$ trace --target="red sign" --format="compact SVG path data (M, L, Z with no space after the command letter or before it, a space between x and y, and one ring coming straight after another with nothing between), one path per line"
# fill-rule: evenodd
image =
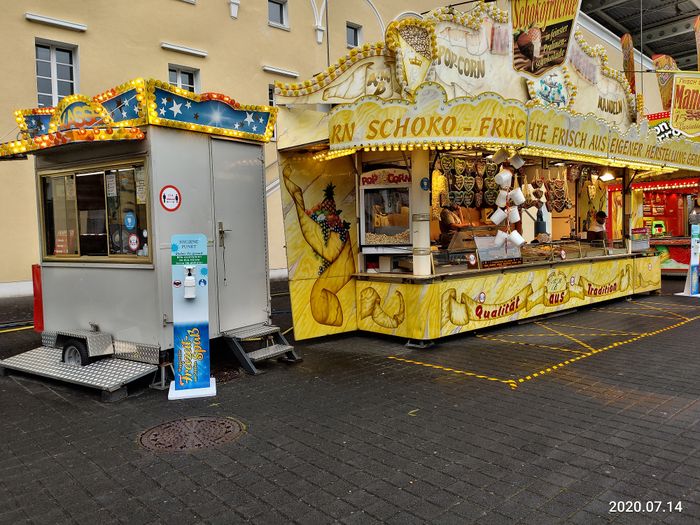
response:
M182 200L181 194L179 189L172 185L165 185L160 191L160 203L163 208L168 212L172 212L176 211L180 207Z
M128 239L128 243L129 249L133 252L139 251L138 250L140 246L140 241L137 235L135 234L131 234Z

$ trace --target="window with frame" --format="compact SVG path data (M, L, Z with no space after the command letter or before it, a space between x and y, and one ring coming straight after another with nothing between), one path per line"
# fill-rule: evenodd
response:
M38 102L40 107L47 107L56 106L61 99L76 92L76 80L75 47L60 45L55 45L39 42L35 43L35 55Z
M347 21L346 26L346 39L348 47L358 47L361 43L361 32L362 26Z
M143 164L84 172L44 175L41 179L44 254L46 258L98 258L102 260L117 257L126 260L149 260L148 235L148 212L147 185Z
M199 70L179 67L177 66L169 66L169 83L191 92L196 92L199 79Z
M268 22L274 26L288 27L287 6L287 0L268 0Z

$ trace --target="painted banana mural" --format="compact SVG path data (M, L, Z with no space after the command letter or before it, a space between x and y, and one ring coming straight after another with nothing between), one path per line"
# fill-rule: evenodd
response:
M307 210L301 188L291 180L292 169L287 165L283 170L283 181L294 205L301 233L306 243L313 251L319 261L318 276L313 285L310 296L310 309L314 320L323 325L339 327L343 325L344 317L342 305L336 294L350 281L355 270L355 265L349 233L351 224L339 217L343 210L337 210L334 193L335 189L333 183L328 183L324 190L324 199L318 204Z
M406 315L404 298L400 291L395 291L395 295L399 305L396 313L392 315L386 312L381 305L381 298L378 292L373 288L369 287L361 291L360 296L360 315L362 319L369 317L378 325L382 327L391 329L396 328L404 322Z

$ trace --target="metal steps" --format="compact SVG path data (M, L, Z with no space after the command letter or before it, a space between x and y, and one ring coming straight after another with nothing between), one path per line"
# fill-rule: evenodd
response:
M270 335L280 332L280 328L276 326L263 324L261 325L255 325L242 328L225 332L224 331L224 336L234 338L245 339Z
M263 372L256 367L254 363L277 357L281 360L290 363L298 362L302 360L296 353L277 326L265 324L259 324L225 332L222 335L227 344L237 358L242 368L248 373L254 376ZM242 346L244 342L257 341L261 343L259 348L248 351Z
M247 354L251 361L256 362L268 359L273 358L286 353L290 351L293 351L293 347L289 345L275 344L258 350L252 351Z

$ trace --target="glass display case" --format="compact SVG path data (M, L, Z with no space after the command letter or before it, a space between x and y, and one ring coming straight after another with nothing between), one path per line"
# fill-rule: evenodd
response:
M410 182L410 174L404 169L381 169L363 174L362 179L360 201L361 211L361 241L363 253L395 253L397 247L405 247L400 250L405 251L406 247L411 245Z
M523 263L544 262L552 262L570 260L585 257L581 243L576 240L562 240L555 241L525 244L521 248L521 252L523 259ZM600 255L604 255L604 251L601 251Z

